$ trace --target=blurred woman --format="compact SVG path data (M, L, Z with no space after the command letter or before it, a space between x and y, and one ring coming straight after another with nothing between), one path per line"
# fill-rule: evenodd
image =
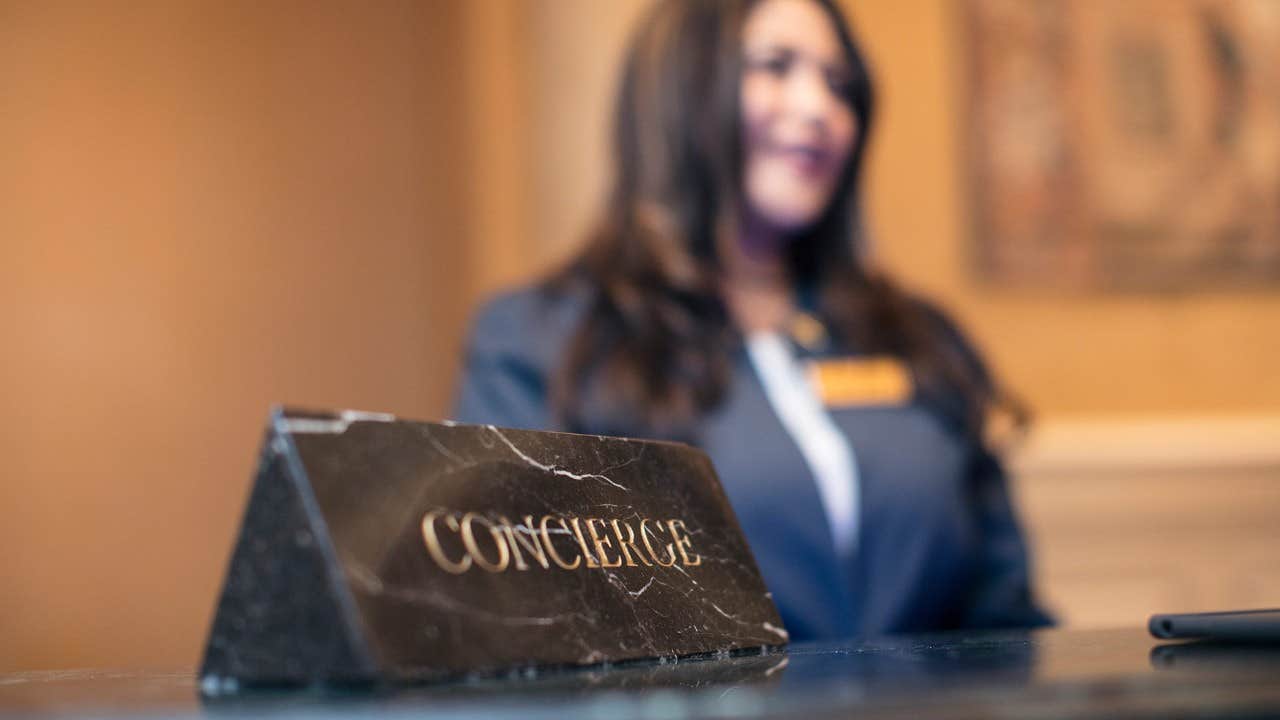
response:
M969 344L938 309L899 290L865 261L858 190L874 105L870 77L847 24L830 0L660 0L643 20L627 53L614 116L615 177L603 217L582 252L564 269L537 285L495 298L479 314L472 331L455 419L504 426L683 440L705 449L715 465L793 640L968 627L1026 627L1048 623L1030 593L1027 556L999 462L983 438L989 416L1009 405Z

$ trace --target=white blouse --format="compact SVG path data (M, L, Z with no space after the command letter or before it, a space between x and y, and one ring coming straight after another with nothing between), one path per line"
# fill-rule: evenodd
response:
M848 439L838 428L824 406L802 364L798 362L787 340L776 332L751 333L745 340L750 360L773 410L800 451L815 479L833 537L834 546L842 555L851 555L856 548L859 507L859 484L855 453Z

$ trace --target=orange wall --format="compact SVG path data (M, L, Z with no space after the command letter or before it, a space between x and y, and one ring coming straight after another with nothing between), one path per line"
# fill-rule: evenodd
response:
M248 485L263 422L271 402L381 409L423 418L444 412L465 305L467 251L458 174L467 168L461 146L459 5L445 3L157 2L19 3L0 6L0 85L7 95L0 119L1 332L0 415L0 669L73 666L191 665L195 663Z

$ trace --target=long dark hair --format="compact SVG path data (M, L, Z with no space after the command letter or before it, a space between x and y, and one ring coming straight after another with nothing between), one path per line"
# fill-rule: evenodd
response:
M582 431L617 431L688 439L696 417L720 404L727 390L732 350L742 340L732 326L718 287L717 233L731 232L741 204L743 166L739 92L742 63L741 34L745 17L757 0L658 0L630 40L614 112L615 178L604 212L585 248L549 285L554 292L575 284L589 293L588 308L572 339L552 386L552 405L565 428ZM818 313L839 345L904 359L922 396L944 400L938 405L961 432L980 438L989 409L998 396L975 356L958 343L931 307L909 297L863 263L859 192L866 141L873 126L873 89L868 70L845 20L832 0L814 0L827 13L838 35L851 76L848 100L859 123L857 141L828 208L816 224L786 245L792 280L816 298ZM588 394L593 398L593 419L582 416Z

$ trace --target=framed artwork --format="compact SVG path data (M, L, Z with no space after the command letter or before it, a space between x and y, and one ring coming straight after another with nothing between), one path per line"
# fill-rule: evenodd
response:
M1280 0L962 0L967 63L969 195L972 209L971 248L978 277L993 286L1095 290L1172 290L1280 287Z

